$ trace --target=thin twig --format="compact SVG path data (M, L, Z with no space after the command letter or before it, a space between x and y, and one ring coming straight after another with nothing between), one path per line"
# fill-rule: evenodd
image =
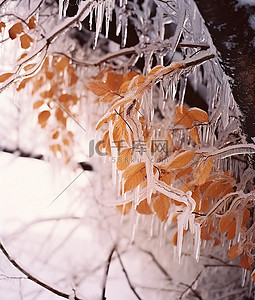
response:
M123 263L119 253L117 249L115 249L115 250L117 254L118 259L122 268L122 270L128 282L129 286L135 295L136 295L137 299L142 300L142 299L137 293L129 278L129 277Z
M1 242L0 243L0 249L2 252L12 265L22 273L30 280L44 288L53 293L61 297L68 299L70 299L69 295L56 289L42 281L32 275L13 259L11 257ZM75 295L74 300L82 300L82 299L76 296Z
M108 257L107 262L105 269L105 274L103 280L102 298L102 300L106 300L105 291L106 293L106 287L109 271L110 266L112 259L113 254L116 249L116 248L115 244L111 251Z

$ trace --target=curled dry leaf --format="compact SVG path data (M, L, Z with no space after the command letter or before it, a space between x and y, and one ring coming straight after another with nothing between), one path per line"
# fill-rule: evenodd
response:
M23 27L22 23L19 22L19 23L14 24L9 30L9 35L11 39L15 39L17 36L17 35L22 33L23 31Z
M117 159L117 169L123 171L121 170L125 170L129 165L131 160L132 153L132 149L131 148L127 148L122 151L121 152Z

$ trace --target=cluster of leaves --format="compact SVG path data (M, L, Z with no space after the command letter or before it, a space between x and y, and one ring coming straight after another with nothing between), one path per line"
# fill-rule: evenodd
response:
M36 19L33 15L31 18L29 18L28 22L23 21L23 24L22 22L18 22L12 25L8 30L8 34L10 39L13 40L19 39L21 49L24 50L29 50L34 42L34 39L30 36L34 34L34 30L36 29ZM14 73L8 72L10 73L5 73L1 75L0 76L0 83L4 82L16 73ZM27 64L22 67L19 71L27 71L31 69L36 65L34 64ZM2 22L0 22L0 32L2 32L7 27L6 23ZM24 52L18 60L19 61L26 57L28 52Z
M139 200L133 200L117 206L118 210L125 215L133 208L140 214L149 215L155 214L161 222L178 222L178 216L182 214L187 203L170 197L162 191L153 188L149 200L145 191L148 186L149 176L154 177L154 181L163 182L165 187L176 187L176 193L181 192L185 193L190 192L195 203L194 208L191 213L195 215L195 222L201 227L200 238L206 241L210 241L213 246L219 245L223 235L233 243L228 253L230 260L240 256L241 266L245 269L251 270L254 259L252 252L255 245L251 240L251 219L248 200L241 205L239 194L237 190L238 182L231 172L226 172L219 170L214 163L214 156L210 148L201 147L201 138L198 127L202 125L206 127L209 123L208 113L196 107L189 108L184 105L175 107L175 116L172 123L187 132L191 139L188 145L182 148L175 143L171 129L163 130L163 138L168 140L168 148L163 159L152 164L152 175L148 174L147 161L149 154L154 152L152 143L153 131L153 126L146 126L147 122L142 114L144 92L160 77L167 73L167 68L157 66L147 76L131 73L132 78L128 79L130 73L123 75L114 73L110 70L106 70L95 80L88 83L88 88L99 97L95 100L100 104L107 102L107 112L99 121L96 129L108 128L103 133L104 142L101 146L109 155L113 155L111 149L113 145L117 150L116 167L120 175L122 184L121 193L131 193L136 189L140 192ZM137 164L136 139L146 148L140 156L140 160ZM179 236L177 231L173 237L173 244L177 245ZM183 235L192 227L188 226L184 226ZM244 239L236 244L236 238L241 235ZM109 123L108 127L103 127L103 123Z

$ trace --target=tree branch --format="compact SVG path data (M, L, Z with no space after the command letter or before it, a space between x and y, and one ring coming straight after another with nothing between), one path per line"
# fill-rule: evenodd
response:
M40 160L44 160L44 156L40 154L35 154L27 152L24 151L19 148L14 149L6 148L8 147L2 148L0 146L0 152L3 152L16 155L16 156L26 158L30 158ZM79 167L86 171L93 171L93 166L86 162L78 162Z
M13 259L11 257L1 242L0 243L0 249L4 255L9 261L12 265L22 273L30 280L44 288L53 293L61 297L68 299L70 299L70 295L69 295L58 290L49 285L42 281L38 279L34 276L32 275ZM74 299L75 300L83 300L80 298L78 298L75 294Z
M102 300L106 300L105 291L106 293L106 285L108 277L109 270L112 259L113 254L116 249L116 248L115 244L111 251L108 257L107 262L105 269L105 275L103 281L102 298Z

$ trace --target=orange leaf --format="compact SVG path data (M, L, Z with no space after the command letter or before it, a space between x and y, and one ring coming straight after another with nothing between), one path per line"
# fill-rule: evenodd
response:
M132 206L132 202L129 202L123 205L117 205L116 207L119 212L124 215L128 214L130 211Z
M70 75L69 82L69 86L71 86L75 84L78 80L78 76L73 73Z
M36 28L35 20L36 22L36 20L34 16L32 16L29 20L28 25L29 29L33 29Z
M55 113L56 119L66 127L66 118L64 116L62 109L58 108L57 109Z
M233 220L229 225L228 229L227 238L227 239L231 240L229 239L233 239L235 238L236 230L236 220Z
M27 49L32 45L30 44L34 41L33 40L28 34L24 34L20 36L21 46L23 49Z
M118 91L123 81L123 75L121 74L114 74L113 72L109 72L107 75L106 83L108 86L110 90L114 91Z
M87 86L89 90L91 90L95 95L99 96L103 96L109 92L111 92L111 91L106 83L105 83L101 81L93 81L89 82Z
M192 139L198 146L199 148L200 146L200 140L197 127L193 126L195 127L191 127L193 128L189 130L189 134Z
M57 131L53 134L52 138L54 139L57 139L59 135L59 131Z
M203 123L207 123L209 122L208 115L204 110L198 108L192 107L194 108L189 109L189 118L190 116L193 120Z
M112 92L108 92L106 95L101 98L100 97L100 102L108 102L113 100L116 95L116 94ZM118 97L119 99L119 96Z
M44 101L43 100L39 100L37 101L33 104L33 108L36 109L40 107L44 104Z
M45 124L48 119L50 116L50 111L42 111L38 116L38 123L41 125Z
M36 64L29 64L25 66L24 69L26 71L27 71L33 68Z
M56 64L55 69L56 67L56 71L57 73L59 72L63 72L65 68L69 65L69 58L68 58L64 56L64 57L61 58Z
M177 155L172 162L168 165L167 169L180 168L187 166L187 165L193 158L196 153L197 152L190 151L186 151Z
M27 53L23 53L18 60L19 61L23 59L23 58L27 56Z
M120 147L120 143L123 139L124 130L126 126L126 124L122 118L119 118L115 124L114 126L113 133L113 140L116 146L119 147Z
M0 32L2 32L2 28L5 28L6 26L4 22L0 22Z
M120 170L125 170L129 165L131 160L132 152L131 148L126 148L128 149L124 149L120 154L117 159L117 169Z
M21 34L23 32L23 28L22 23L19 22L19 23L14 24L9 30L9 35L11 39L15 39L17 35L17 34Z
M244 227L246 227L249 221L250 217L250 212L246 207L243 212L243 216L242 225Z
M50 80L54 77L54 72L52 72L46 71L45 74L46 78Z
M233 221L235 217L235 213L230 213L226 214L227 215L221 217L219 225L220 232L223 233L227 231L228 230L229 230L231 222Z
M124 171L122 175L122 179L125 180L124 187L124 192L130 191L136 187L145 179L146 175L145 163L143 162L138 164L130 166Z
M26 78L22 80L16 90L19 91L24 88L25 88L25 87L27 83L31 78Z
M211 172L213 164L213 158L211 157L206 160L201 162L198 166L194 173L194 177L198 176L195 181L195 184L200 185L204 184L209 176Z
M252 270L251 263L252 265L253 261L252 257L248 255L245 252L240 258L240 263L242 267L243 268L248 270Z
M243 251L242 249L239 249L239 243L238 243L234 245L229 249L228 254L229 258L232 259L236 258L236 257L240 256Z
M153 78L154 77L156 77L155 74L164 68L163 66L159 65L157 66L156 66L149 72L148 76L149 78L149 76Z
M170 202L168 197L162 194L160 194L158 198L155 201L153 205L154 211L155 211L157 216L162 222L166 220L168 216L168 212L170 207Z
M61 94L59 97L59 101L62 102L67 102L73 99L73 96L69 94Z
M149 215L153 213L150 206L147 201L147 199L142 200L138 205L137 204L136 211L141 214Z
M174 124L177 125L183 125L187 128L191 128L194 120L192 120L194 119L189 117L189 112L187 107L185 106L177 106L175 107L176 113L174 120Z
M14 73L5 73L1 75L0 76L0 82L3 82L9 79Z
M134 71L130 71L128 72L124 75L123 82L128 81L129 81L137 75L138 75L138 73Z

